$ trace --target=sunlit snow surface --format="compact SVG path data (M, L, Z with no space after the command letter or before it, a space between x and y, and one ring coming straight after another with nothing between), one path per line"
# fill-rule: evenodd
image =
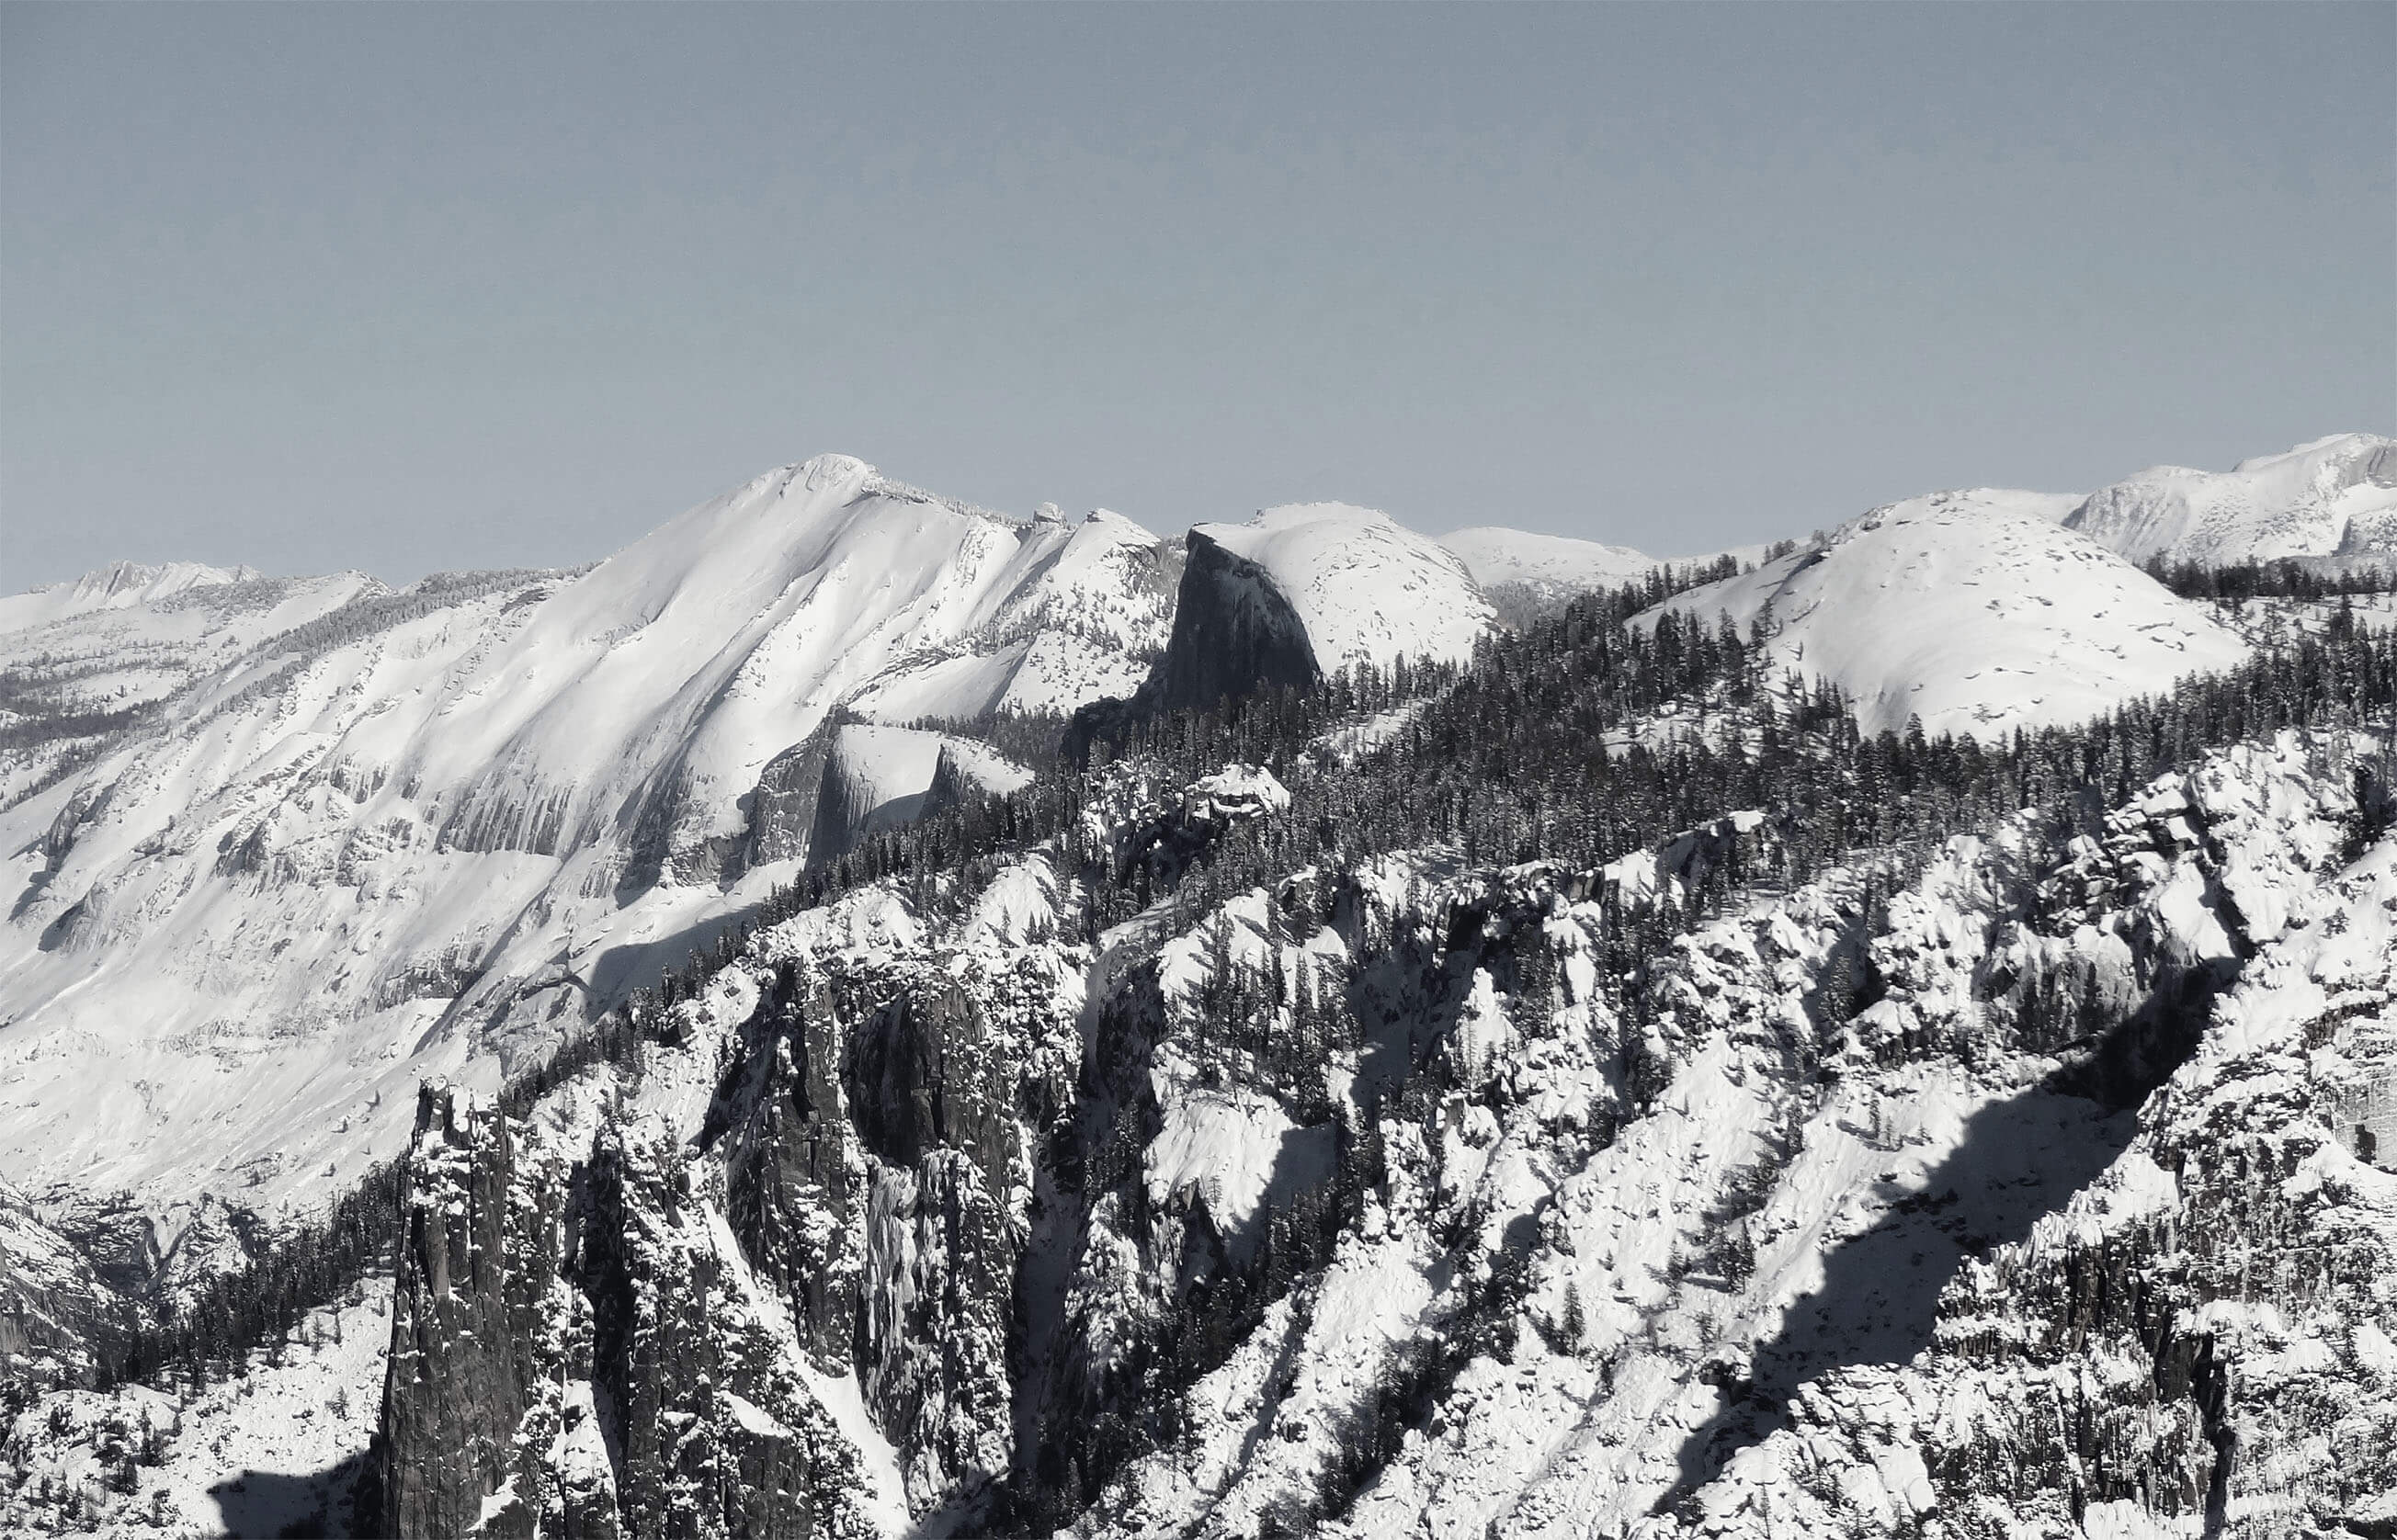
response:
M1440 543L1455 554L1484 589L1521 583L1545 596L1587 592L1617 585L1645 574L1658 564L1655 559L1629 547L1494 527L1479 527L1455 530L1440 538Z
M184 1392L132 1384L108 1392L58 1391L18 1419L10 1443L27 1456L26 1480L15 1488L15 1503L0 1497L0 1527L43 1525L52 1518L35 1499L45 1480L85 1493L87 1533L187 1537L342 1533L341 1520L380 1416L390 1322L391 1280L378 1276L359 1282L335 1304L306 1313L289 1337L250 1353L245 1374ZM159 1460L132 1466L132 1491L120 1493L105 1483L113 1438L139 1440L146 1419L160 1445Z
M2323 438L2281 454L2247 459L2229 472L2215 473L2175 466L2157 467L2100 490L2066 520L2070 527L2136 562L2155 557L2214 564L2296 557L2329 558L2340 563L2397 561L2397 441L2378 435L2352 434Z
M429 1073L488 1088L624 988L645 983L797 867L795 859L752 864L751 793L763 769L847 703L886 720L1015 708L1065 709L1135 684L1164 638L1171 607L1151 536L1118 516L1021 524L889 482L862 462L832 455L774 472L687 514L580 576L534 575L393 619L298 613L238 633L226 661L205 656L159 719L86 769L1 811L0 1162L29 1191L131 1189L158 1210L209 1190L265 1211L332 1188L397 1146L415 1081ZM194 581L163 596L103 596L75 613L57 593L8 601L45 624L115 617L172 632L176 606L244 585Z
M2002 735L2016 728L2079 722L2135 697L2165 691L2183 676L2233 666L2246 655L2246 644L2201 603L2180 599L2123 559L2051 521L2053 500L2035 494L1980 490L1933 494L1878 509L1831 533L1826 544L1782 556L1741 576L1680 595L1665 607L1709 622L1726 613L1746 632L1770 610L1775 660L1846 690L1865 731L1898 729L1919 715L1926 731Z
M1493 612L1459 557L1438 542L1404 529L1378 511L1332 502L1285 505L1262 511L1245 524L1201 524L1195 531L1264 569L1304 624L1319 667L1327 674L1365 662L1386 666L1399 656L1452 662L1469 661L1475 641L1492 626Z

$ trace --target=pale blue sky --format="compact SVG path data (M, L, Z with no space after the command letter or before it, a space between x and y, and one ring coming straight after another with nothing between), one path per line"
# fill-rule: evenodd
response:
M1315 7L39 6L0 5L0 588L14 589L129 556L379 572L586 560L759 470L830 449L992 507L1111 505L1162 530L1298 498L1367 502L1428 530L1494 521L1682 553L1826 526L1883 500L1948 485L2087 488L2161 461L2213 465L2397 416L2395 7L2386 5Z

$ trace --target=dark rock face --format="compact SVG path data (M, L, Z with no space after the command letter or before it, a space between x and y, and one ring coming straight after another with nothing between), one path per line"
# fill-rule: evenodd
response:
M1062 970L1042 966L1045 950L1000 970L981 959L817 953L783 961L739 1035L739 1055L723 1075L700 1143L724 1161L727 1219L757 1279L781 1295L807 1352L819 1362L854 1372L867 1409L900 1455L900 1476L917 1510L944 1507L997 1522L998 1489L1014 1466L1021 1326L1019 1291L1041 1166L1074 1100L1075 1031Z
M994 1041L973 998L960 987L903 992L862 1023L850 1054L848 1088L860 1135L872 1154L889 1166L918 1166L936 1148L950 1146L971 1152L986 1184L1002 1185L1011 1179L1019 1151L1013 1111L1013 1090L1005 1046Z
M944 743L936 760L933 777L924 795L917 815L926 818L960 806L984 790L983 784L968 770L950 746Z
M875 789L837 756L828 756L824 761L807 850L810 866L819 866L851 851L868 833L909 821L919 811L925 799L921 793L877 804Z
M477 1118L444 1088L420 1091L415 1141L404 1172L401 1199L406 1225L395 1292L382 1430L385 1456L383 1529L394 1535L461 1533L481 1520L484 1502L509 1481L512 1448L536 1373L537 1318L551 1281L557 1250L557 1212L544 1185L518 1184L512 1133L504 1117ZM492 1533L529 1534L533 1527L519 1500Z
M760 773L759 780L746 799L747 829L746 864L751 866L804 856L817 815L817 799L833 729L824 728L773 757Z
M1011 1296L1024 1234L1012 1216L1029 1184L1016 1117L1019 1055L992 1030L988 1015L969 990L925 980L872 1013L855 1032L848 1072L851 1112L870 1158L870 1187L864 1226L866 1287L858 1326L858 1364L869 1396L890 1426L917 1430L936 1468L968 1483L1005 1474L1012 1456L1006 1434L1011 1394L1008 1366Z
M148 1216L121 1197L81 1204L54 1221L56 1228L73 1241L91 1264L100 1281L119 1294L137 1297L147 1293L158 1280L162 1258L154 1227Z
M506 1117L472 1111L449 1091L425 1091L402 1187L408 1226L400 1255L380 1442L383 1498L379 1533L430 1536L463 1534L774 1540L864 1535L857 1457L783 1357L716 1245L681 1144L629 1132L610 1116L573 1169L530 1152Z
M1209 706L1226 697L1238 698L1276 687L1311 688L1320 679L1320 670L1303 622L1264 569L1194 529L1189 536L1172 633L1166 653L1143 693L1158 711Z
M864 1203L864 1164L848 1118L829 990L806 984L796 969L784 968L750 1024L751 1048L742 1076L718 1101L717 1116L732 1126L726 1145L730 1218L758 1273L787 1294L810 1348L829 1362L848 1356L858 1317L859 1252L855 1219Z

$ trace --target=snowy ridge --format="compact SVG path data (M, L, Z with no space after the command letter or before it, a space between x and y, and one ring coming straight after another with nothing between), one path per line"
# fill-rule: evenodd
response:
M148 605L198 589L258 582L262 574L247 566L225 569L190 562L157 564L118 561L73 579L0 598L0 632L18 630L101 609L121 609Z
M1676 596L1662 608L1706 619L1726 613L1745 631L1770 611L1775 653L1790 666L1838 684L1850 695L1864 730L1899 730L1919 715L1926 731L1987 735L2086 719L2129 698L2163 691L2184 676L2233 666L2247 646L2201 605L2179 599L2128 562L2022 506L2016 494L1936 493L1880 508L1835 531L1824 547L1796 551L1748 573Z
M1465 560L1361 509L1309 504L1195 530L1177 555L1116 515L1006 520L831 455L762 475L594 568L374 585L252 640L265 580L205 583L0 636L43 636L207 610L225 641L165 649L180 683L81 737L0 819L0 1528L448 1533L1204 1536L1947 1535L1961 1540L2381 1532L2397 1464L2397 758L2381 741L2391 643L2357 635L2371 608L2275 598L2234 631L2063 522L2084 500L1980 489L1898 502L1670 605L1704 621L1645 649L1582 624L1502 636ZM1783 711L1781 667L1837 680L1869 731L2068 725L2255 649L2254 689L2192 691L2088 732L1994 752L1864 741L1820 699ZM266 1228L346 1190L346 1254L288 1244L239 1286L254 1319L157 1319ZM1408 656L1480 660L1466 677L1319 690L1327 670ZM1049 757L1045 713L1136 677L1142 695L1088 713L1092 757ZM844 863L835 852L954 803L964 814ZM628 1012L609 1008L696 952L707 958ZM77 1389L122 1362L154 1384ZM1726 612L1776 666L1712 630Z
M1191 531L1260 568L1303 623L1319 668L1326 675L1364 662L1386 666L1400 655L1462 663L1493 622L1493 613L1462 560L1440 543L1403 529L1380 512L1338 503L1289 504L1262 511L1244 525L1200 524Z
M1658 566L1657 560L1628 547L1493 527L1461 529L1440 538L1440 542L1461 559L1475 581L1487 590L1506 584L1523 584L1550 596L1616 586Z
M2157 558L2220 564L2296 557L2340 565L2397 561L2397 440L2373 434L2349 434L2315 440L2281 454L2249 459L2222 474L2172 466L2156 467L2094 493L2065 523L2136 563Z
M775 471L686 514L592 569L389 595L378 588L324 606L297 628L273 610L271 648L221 644L165 711L87 768L0 814L11 908L0 946L0 1163L33 1189L132 1190L154 1210L211 1191L249 1209L304 1202L395 1147L414 1081L429 1073L484 1087L669 964L797 864L812 805L757 792L765 770L854 699L871 715L1068 708L1137 680L1162 642L1170 595L1147 534L1121 517L1016 524L887 489L862 461L831 455ZM141 616L199 595L252 593L236 583L104 614Z

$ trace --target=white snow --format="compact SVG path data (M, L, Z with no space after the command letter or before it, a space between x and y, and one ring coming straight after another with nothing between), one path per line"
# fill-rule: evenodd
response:
M2228 473L2159 466L2096 492L2066 522L2136 563L2158 557L2221 564L2255 558L2308 557L2387 561L2397 559L2397 440L2373 434L2348 434L2316 440L2280 454L2244 460Z
M1657 560L1629 547L1496 527L1476 527L1456 530L1440 538L1440 543L1458 556L1477 583L1486 588L1520 583L1545 595L1567 595L1615 586L1642 576L1658 565Z
M19 1417L10 1441L30 1455L25 1480L11 1493L0 1491L0 1529L31 1533L56 1517L30 1506L44 1477L85 1490L89 1503L85 1526L102 1533L206 1537L226 1533L277 1534L344 1497L342 1462L364 1453L378 1424L390 1326L391 1280L374 1277L360 1283L343 1302L310 1312L291 1337L252 1352L247 1374L182 1392L129 1385L106 1393L79 1390L54 1391ZM101 1487L100 1425L113 1418L137 1434L145 1417L166 1438L159 1464L135 1466L136 1490L121 1494Z
M1837 530L1823 547L1794 552L1748 573L1678 596L1662 608L1710 620L1726 612L1746 631L1770 608L1774 659L1845 689L1867 732L1900 728L1919 715L1927 731L2001 735L2015 729L2082 721L2135 696L2162 692L2184 676L2232 667L2246 655L2247 645L2202 605L2179 599L2128 562L2002 494L1935 493L1878 509Z
M1200 524L1193 532L1259 566L1301 620L1324 674L1368 662L1386 667L1400 655L1460 663L1470 659L1475 643L1493 624L1493 612L1460 558L1441 544L1400 527L1382 512L1339 503L1288 504L1262 511L1245 525Z
M0 598L0 632L18 630L98 610L139 608L196 589L226 586L258 580L261 574L248 566L226 569L191 562L154 564L117 561L76 578Z
M1161 1075L1158 1086L1164 1127L1146 1149L1146 1177L1153 1200L1160 1203L1177 1192L1194 1188L1205 1197L1211 1212L1226 1229L1246 1225L1258 1210L1270 1188L1285 1144L1299 1129L1273 1098L1240 1086L1212 1090L1177 1086Z
M0 947L0 1164L29 1189L131 1190L156 1211L207 1190L265 1212L311 1202L398 1145L416 1079L439 1073L487 1091L627 987L648 983L796 866L739 867L759 770L869 689L913 713L944 706L941 680L979 668L998 709L1066 709L1137 679L1165 638L1170 599L1152 537L1118 516L1021 524L891 483L858 460L827 456L773 472L684 515L585 573L526 574L405 617L265 643L258 627L214 630L161 716L86 770L0 812L0 883L12 899ZM214 595L270 594L248 582L200 585L94 616L144 616ZM273 635L323 612L367 580L286 592L313 608L275 617ZM976 744L956 756L993 785L1021 777ZM66 600L18 606L37 620Z

